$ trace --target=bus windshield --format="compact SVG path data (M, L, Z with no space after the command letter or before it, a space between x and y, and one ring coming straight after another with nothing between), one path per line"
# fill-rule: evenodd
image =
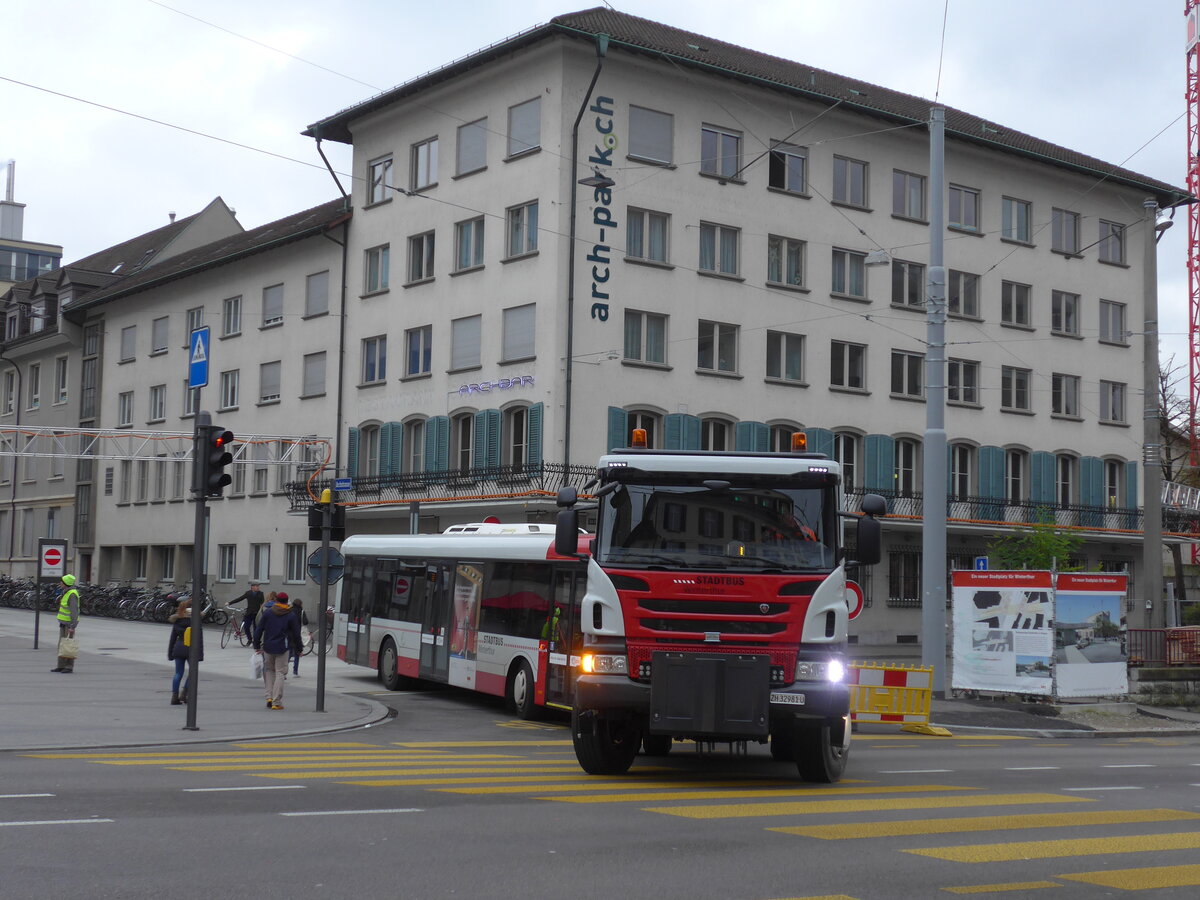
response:
M719 478L697 475L694 480L675 471L659 482L652 473L638 472L636 481L623 481L603 497L597 540L597 557L599 564L643 568L663 568L828 571L836 565L837 531L835 480L829 475L805 474L787 478L728 475Z

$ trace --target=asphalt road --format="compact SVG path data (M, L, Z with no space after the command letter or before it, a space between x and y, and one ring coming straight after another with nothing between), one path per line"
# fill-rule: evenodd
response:
M600 780L580 773L563 723L514 721L494 700L445 689L413 693L368 692L396 709L396 718L370 729L317 738L120 750L0 754L0 852L4 861L0 898L122 898L279 896L294 899L377 895L402 898L556 898L564 896L763 900L833 896L873 900L934 897L970 890L1015 897L1096 898L1138 890L1139 896L1195 899L1200 880L1200 736L1082 740L986 735L939 738L895 732L857 735L845 780L834 786L807 785L756 745L744 755L697 755L687 744L664 758L639 757L631 776Z

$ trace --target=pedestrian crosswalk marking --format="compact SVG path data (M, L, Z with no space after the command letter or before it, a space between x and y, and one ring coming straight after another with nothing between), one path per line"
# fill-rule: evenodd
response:
M952 893L961 894L1000 893L1008 893L1016 891L1063 887L1060 883L1049 881L1029 881L1027 882L1016 882L956 887L946 887L942 890Z
M822 787L798 786L786 789L746 789L699 792L689 792L686 799L707 799L711 800L728 799L744 803L748 799L763 797L803 797L824 798L832 795L839 796L871 794L915 793L977 790L969 787L938 785L915 785L911 786ZM589 803L638 802L676 799L683 795L668 793L653 795L631 793L599 796L558 797L550 798L560 802Z
M783 803L712 805L671 807L650 807L647 811L688 818L707 819L741 818L807 814L954 808L1061 803L1095 803L1090 798L1044 793L1016 793L1012 794L981 794L907 798L847 799L824 801L815 800Z
M1175 866L1161 866L1066 874L1054 876L1062 879L1081 882L1097 886L1129 891L1200 886L1200 865L1191 864Z
M1078 838L926 848L905 849L906 853L951 861L978 863L1093 855L1101 855L1200 848L1200 832L1185 832L1172 834L1130 835L1090 838Z
M291 772L261 772L253 773L257 777L287 779L291 780L300 777L311 779L342 779L377 776L417 775L476 774L493 773L502 774L504 770L494 767L436 767L405 769L396 767L358 770L348 769L337 771ZM576 763L548 764L538 764L531 761L530 765L520 767L521 772L578 772L578 767Z
M744 793L747 789L743 780L727 781L708 781L691 783L677 780L663 781L646 781L636 782L631 785L629 779L613 780L594 780L592 776L585 776L587 780L576 778L574 783L558 785L539 785L535 788L523 785L510 785L479 787L445 787L435 788L438 792L482 795L527 793L533 790L540 791L605 790L617 787L627 788L634 787L640 790L669 788L688 792L716 788L741 788ZM690 799L696 796L693 792L679 795L686 796ZM787 782L773 782L772 784L783 785ZM563 799L561 798L536 798L540 799ZM643 794L640 799L649 799ZM608 797L604 802L612 802Z

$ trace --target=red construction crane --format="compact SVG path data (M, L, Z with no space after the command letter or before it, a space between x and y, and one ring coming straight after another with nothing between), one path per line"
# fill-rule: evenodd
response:
M1190 453L1192 466L1200 466L1200 424L1197 420L1197 411L1200 406L1200 210L1194 202L1188 205L1188 238L1187 259L1189 302L1189 326L1188 335L1189 349ZM1186 103L1188 152L1187 156L1187 191L1193 196L1200 196L1200 46L1200 0L1185 0L1185 14L1187 22L1187 50Z

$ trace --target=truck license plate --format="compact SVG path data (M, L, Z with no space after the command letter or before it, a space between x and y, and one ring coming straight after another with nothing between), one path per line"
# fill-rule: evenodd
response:
M770 703L775 703L791 705L805 705L805 694L778 692L770 692Z

